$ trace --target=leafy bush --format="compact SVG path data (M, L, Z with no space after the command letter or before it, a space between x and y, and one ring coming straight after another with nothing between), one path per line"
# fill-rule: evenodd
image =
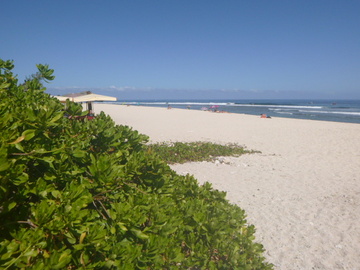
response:
M179 142L175 142L171 143L157 143L148 145L148 149L156 153L165 161L170 164L179 163L193 162L198 161L210 161L214 159L214 157L227 156L238 156L242 155L246 153L254 153L254 151L245 150L244 148L235 144L223 145L213 143L209 142L191 142L187 143Z
M170 169L167 164L145 148L147 137L126 126L117 126L109 117L102 113L92 120L78 120L76 116L81 115L80 105L68 102L66 111L61 103L44 92L42 81L53 80L53 71L45 65L38 65L39 72L20 85L12 72L13 62L0 60L0 237L0 269L215 269L272 269L271 265L264 262L262 245L254 242L254 227L246 223L244 211L226 201L225 193L213 190L209 184L199 186L192 176L180 176Z

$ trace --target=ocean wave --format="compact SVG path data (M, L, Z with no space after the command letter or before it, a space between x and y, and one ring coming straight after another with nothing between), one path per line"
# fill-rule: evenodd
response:
M204 106L211 106L215 105L224 106L235 104L234 103L216 102L170 102L150 102L142 101L144 102L139 101L141 102L125 102L126 104L147 105L175 105L173 106L181 105L185 105Z
M282 108L299 109L321 109L324 107L320 106L310 106L292 105L273 105L255 104L235 104L231 106L235 106L252 107L261 107L278 108Z
M303 110L299 110L299 112L308 113L313 113L330 114L336 114L347 115L351 115L360 116L360 112L350 112L334 111L317 111Z
M228 103L210 102L169 102L166 104L177 105L190 105L207 106L213 106L215 105L224 106L228 105Z
M177 106L181 105L185 105L204 106L211 106L215 105L224 106L245 107L266 107L270 109L275 108L301 109L321 109L324 107L320 106L313 106L291 105L279 105L267 104L269 105L261 104L242 104L230 102L175 102L167 101L169 102L163 101L158 102L150 101L151 102L144 101L141 101L137 102L125 102L126 104L143 105L155 105L153 106L170 105Z
M291 108L268 108L270 112L271 111L277 112L280 111L292 111L295 109Z

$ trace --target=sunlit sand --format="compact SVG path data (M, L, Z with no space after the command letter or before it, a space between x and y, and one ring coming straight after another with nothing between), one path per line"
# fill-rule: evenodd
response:
M266 250L265 255L268 261L274 264L276 269L360 269L360 139L360 124L354 124L278 118L263 119L258 116L235 114L222 114L200 111L103 104L95 104L95 112L103 111L111 116L117 124L127 125L150 137L152 142L173 141L209 141L219 143L236 143L261 152L236 158L227 158L225 163L200 162L171 166L180 174L193 174L201 184L206 181L211 182L214 188L225 191L230 202L238 205L246 211L248 221L257 227L257 240L263 244Z

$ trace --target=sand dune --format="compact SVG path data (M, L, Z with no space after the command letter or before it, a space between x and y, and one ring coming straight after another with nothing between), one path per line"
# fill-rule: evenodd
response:
M275 269L360 269L360 124L339 123L279 118L265 119L256 116L214 113L200 111L101 104L95 104L95 112L103 111L111 116L117 124L128 125L142 133L150 136L151 141L210 141L220 143L237 143L262 153L247 155L236 158L227 158L225 163L200 162L171 166L180 174L193 174L201 184L206 181L211 182L215 189L226 191L228 200L246 210L248 221L257 227L257 240L265 246L267 260L275 265Z

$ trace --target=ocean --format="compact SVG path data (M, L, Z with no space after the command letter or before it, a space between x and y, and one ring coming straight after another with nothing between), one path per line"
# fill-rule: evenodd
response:
M223 111L242 114L257 115L265 114L271 117L279 117L314 120L329 121L352 123L360 123L360 100L140 100L138 101L128 101L116 102L121 104L136 105L167 108L169 105L173 108L200 110L212 110Z

